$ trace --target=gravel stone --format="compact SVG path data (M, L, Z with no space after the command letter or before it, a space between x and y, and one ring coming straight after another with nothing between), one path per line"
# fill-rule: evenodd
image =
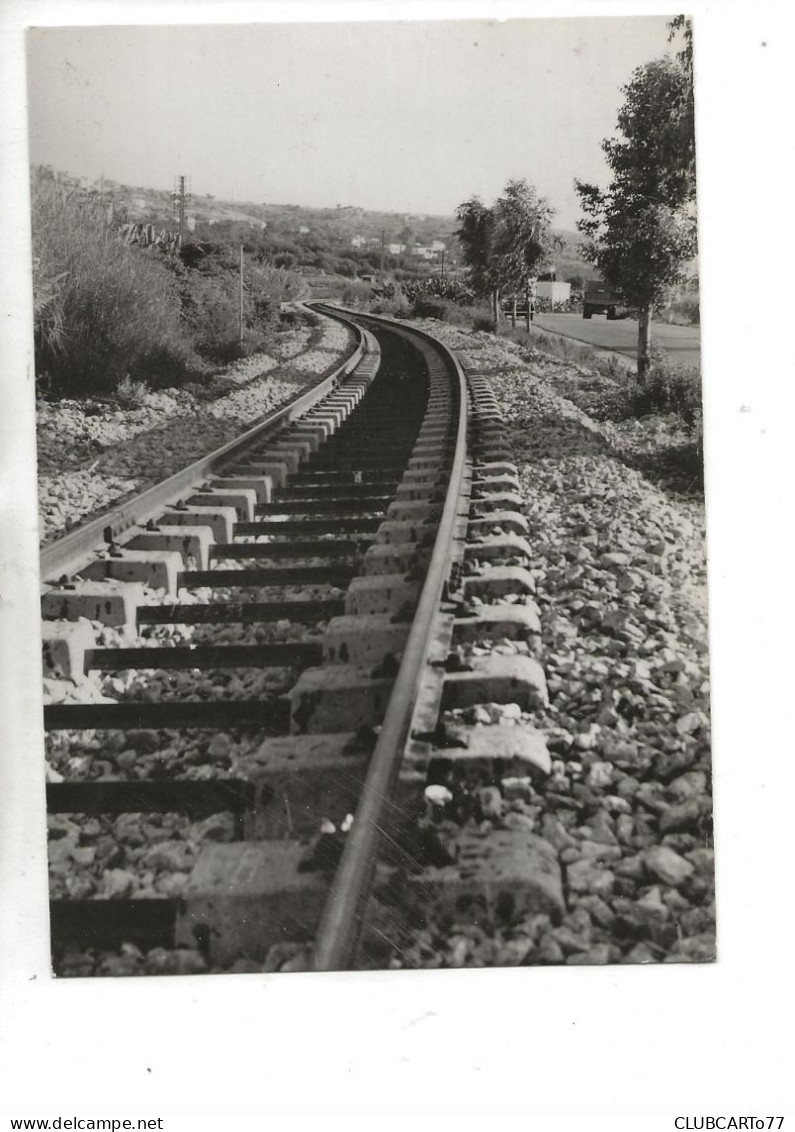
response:
M565 961L569 965L604 965L611 962L611 946L607 943L599 943L588 949L587 951L570 954Z
M643 857L644 864L648 870L666 884L676 886L684 882L693 872L694 866L669 847L663 846L653 846L644 852Z
M123 409L98 401L63 400L37 403L37 440L41 541L49 542L84 520L182 468L214 448L234 438L245 428L289 399L319 374L338 365L349 344L348 332L339 324L324 319L312 350L306 347L313 333L308 326L279 336L273 355L259 354L233 363L208 382L208 390L222 392L213 400L197 399L188 387L148 393L139 408ZM229 384L239 386L229 392Z
M571 892L592 894L603 897L612 894L615 881L614 873L609 870L601 869L588 860L581 860L573 863L567 868L567 879L568 887Z
M709 962L714 960L716 956L715 932L709 932L679 939L674 943L666 957L665 962Z

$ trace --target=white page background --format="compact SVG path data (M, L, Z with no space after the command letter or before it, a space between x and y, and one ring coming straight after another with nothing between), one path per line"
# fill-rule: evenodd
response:
M53 980L49 976L39 690L38 593L23 27L45 24L239 22L268 20L659 14L678 10L667 3L346 4L0 2L0 214L3 232L0 261L0 561L1 763L0 1109L39 1115L164 1116L164 1127L397 1127L400 1113L448 1113L444 1127L674 1127L666 1113L780 1114L792 1110L793 792L793 620L791 539L793 480L793 158L792 18L787 3L690 3L696 19L698 153L704 385L705 389L720 961L711 966L626 967L113 980ZM620 1121L606 1114L645 1114Z

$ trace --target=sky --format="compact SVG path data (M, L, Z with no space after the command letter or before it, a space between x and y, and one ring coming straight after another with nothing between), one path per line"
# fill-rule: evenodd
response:
M573 179L608 180L599 142L614 130L622 89L636 66L669 52L665 16L625 18L322 24L270 24L204 27L98 27L34 29L28 33L30 160L93 179L101 175L137 187L171 189L178 174L188 175L193 192L231 200L324 207L354 205L374 210L448 215L474 193L491 202L510 178L525 177L554 205L557 226L572 229L579 213Z

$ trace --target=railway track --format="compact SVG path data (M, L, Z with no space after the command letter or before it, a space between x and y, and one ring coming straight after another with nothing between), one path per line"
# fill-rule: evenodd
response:
M521 789L550 771L544 737L530 728L478 725L477 705L508 702L528 711L546 704L546 680L531 646L539 627L516 473L504 444L501 418L484 378L464 375L454 356L429 335L392 322L317 305L317 312L355 326L357 350L339 371L236 441L42 551L45 672L52 695L43 712L52 772L46 795L53 833L51 927L56 970L69 952L137 947L196 950L210 970L258 969L286 955L315 970L386 965L403 932L428 919L470 913L504 920L538 911L558 915L563 907L557 859L547 844L524 829L501 829L488 838L466 818L482 819L490 788L508 778Z

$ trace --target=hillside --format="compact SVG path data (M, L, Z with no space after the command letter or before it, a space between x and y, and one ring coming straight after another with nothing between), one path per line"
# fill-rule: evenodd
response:
M314 269L345 275L376 273L381 267L382 244L386 270L440 270L443 247L445 273L455 274L462 269L461 252L455 234L458 222L453 215L444 216L373 211L342 203L329 208L311 208L295 205L220 200L211 195L189 194L186 210L189 230L196 242L241 243L249 250L265 252L276 267ZM174 191L126 185L107 179L101 184L59 175L59 181L70 180L89 192L100 193L120 216L136 224L151 224L157 229L175 229L178 224ZM579 250L581 237L574 231L558 230L563 246L556 264L557 279L576 281L597 276L594 268L583 260Z

